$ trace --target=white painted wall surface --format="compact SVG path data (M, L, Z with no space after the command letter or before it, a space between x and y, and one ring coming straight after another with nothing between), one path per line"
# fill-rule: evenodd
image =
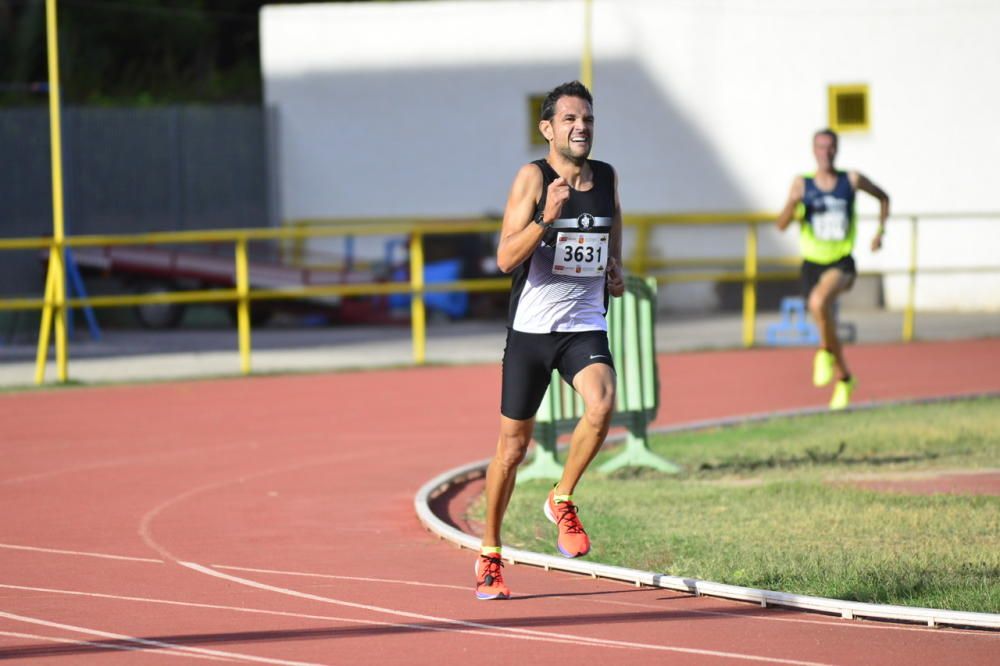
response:
M1000 1L989 0L594 0L593 26L596 157L613 163L620 173L622 202L627 212L777 210L794 175L812 168L811 132L827 123L827 85L866 82L871 90L872 131L842 136L839 166L860 170L891 193L894 211L952 213L956 218L922 226L920 260L935 265L997 264L1000 257L1000 217L989 222L962 220L958 212L1000 211L997 120L1000 97ZM266 103L278 108L281 212L283 218L367 216L477 216L501 211L516 168L545 152L528 144L527 96L578 76L583 32L583 0L470 1L270 6L262 10L262 55ZM926 276L917 285L921 308L1000 308L1000 273L967 276ZM656 237L663 256L742 256L743 232L716 229L663 231ZM884 252L874 256L866 249L871 231L863 226L857 256L861 269L905 267L909 252L907 222L891 221ZM714 297L711 284L671 288L678 306L710 306ZM795 232L762 234L762 255L794 254ZM899 279L885 279L887 304L900 307L906 287ZM875 213L875 202L861 194L860 212Z

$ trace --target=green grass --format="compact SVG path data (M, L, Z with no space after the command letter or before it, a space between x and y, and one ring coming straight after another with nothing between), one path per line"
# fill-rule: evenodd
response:
M885 493L863 490L848 484L851 479L931 471L1000 468L1000 398L884 408L868 411L773 420L755 424L654 437L652 449L686 468L679 478L643 470L626 470L607 477L592 469L577 488L576 499L594 544L588 560L733 584L858 601L1000 613L1000 497ZM555 529L539 511L550 483L528 481L515 492L504 525L504 538L509 545L553 554ZM482 501L473 508L474 516L483 516Z

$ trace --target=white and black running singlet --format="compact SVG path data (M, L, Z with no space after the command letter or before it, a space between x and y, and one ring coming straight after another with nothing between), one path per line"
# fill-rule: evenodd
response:
M594 330L607 331L606 314L607 309L606 272L615 201L613 169L606 163L588 159L593 175L593 187L585 191L571 189L559 217L546 232L538 248L513 271L508 324L513 330L530 333L575 332ZM532 162L541 170L543 177L542 195L534 213L545 209L548 185L559 176L545 159Z

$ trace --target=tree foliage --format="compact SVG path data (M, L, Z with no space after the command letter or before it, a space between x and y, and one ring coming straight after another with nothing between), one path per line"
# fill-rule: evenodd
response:
M261 0L57 0L62 100L67 104L126 105L201 102L260 102L261 96L258 17L261 5L278 3ZM44 85L47 80L45 0L0 0L0 104L44 104Z

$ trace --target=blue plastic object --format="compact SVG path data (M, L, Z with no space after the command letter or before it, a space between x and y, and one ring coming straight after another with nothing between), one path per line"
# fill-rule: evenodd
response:
M800 297L784 297L781 303L781 319L778 323L768 326L766 333L766 344L773 346L813 346L821 344L818 327L807 318L804 300ZM842 342L855 342L857 334L857 330L854 323L838 321L837 326L838 336ZM835 303L833 307L833 315L835 320L839 320L839 306Z
M766 332L766 344L774 346L813 346L819 344L819 333L817 327L807 319L804 301L801 297L783 297L780 308L781 319L778 323L768 326Z
M87 294L81 274L70 248L65 248L65 259L64 264L66 272L67 294L72 291L78 298L87 299ZM101 332L93 310L90 306L84 306L83 311L91 337L95 341L101 341ZM69 337L73 338L74 326L74 309L69 309L67 313L67 326Z
M425 304L428 308L442 312L451 318L456 319L464 317L468 311L468 294L464 292L446 292L442 293L425 293L424 298ZM424 265L424 284L451 282L461 278L462 261L458 259L450 259ZM393 294L388 297L388 304L391 309L402 309L410 307L411 297L407 294ZM408 280L406 269L401 268L394 271L393 277L397 280Z

